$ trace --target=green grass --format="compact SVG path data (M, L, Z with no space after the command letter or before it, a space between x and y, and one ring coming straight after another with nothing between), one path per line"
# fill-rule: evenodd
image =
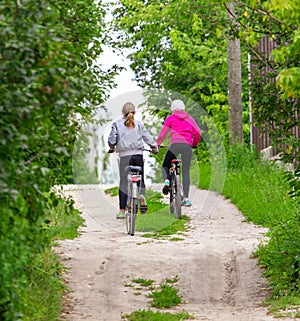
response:
M134 290L133 294L137 295L141 295L142 293L141 291L137 292L136 290L143 290L143 294L144 293L149 293L145 296L152 299L149 303L152 308L163 310L161 309L170 308L181 304L182 298L178 294L178 289L174 287L174 284L178 282L179 278L177 274L174 278L166 278L164 282L158 285L152 285L156 281L149 279L145 279L139 278L133 279L131 284L124 286L130 287ZM185 312L172 313L161 311L155 311L155 312L150 309L146 310L142 310L134 311L129 314L123 314L121 319L125 319L128 321L162 321L185 320L190 320L195 319L191 315ZM144 287L144 289L140 288L137 289L133 283L137 283L139 286Z
M119 189L116 185L116 187L114 187L107 189L104 191L105 193L110 195L113 196L118 196Z
M172 241L178 241L184 239L177 236L170 238L170 236L178 233L179 232L186 232L189 218L183 214L182 219L178 220L174 215L170 214L168 204L162 203L162 197L161 193L155 192L147 188L146 193L146 197L148 208L147 214L144 215L139 213L138 214L136 222L136 231L141 232L146 232L143 236L148 237L160 238L162 237L166 238L167 236ZM118 187L114 187L106 190L105 189L105 193L115 196L118 195Z
M155 281L151 279L147 279L137 278L138 279L133 279L132 282L139 284L144 287L148 287L152 285Z
M159 288L151 293L147 295L147 297L152 298L152 302L150 303L152 307L161 308L168 308L181 304L182 300L182 299L178 294L178 289L170 285L166 284L161 284Z
M184 238L176 237L170 237L173 235L179 233L183 233L187 231L188 227L188 223L190 222L190 218L185 215L183 215L181 219L177 219L172 215L167 212L166 213L166 219L162 225L162 219L163 218L159 217L158 222L158 228L156 232L153 228L152 232L154 233L147 233L143 235L144 237L157 238L167 238L170 240L174 241L178 240L182 240Z
M141 310L135 311L130 314L128 314L122 315L122 318L127 320L128 321L177 321L188 320L192 320L193 318L192 316L185 312L173 313L163 312L157 311L155 312L149 309L150 310Z
M80 214L80 211L74 208L74 201L71 197L65 198L59 197L58 199L55 194L49 192L48 203L48 213L44 225L45 229L51 238L55 240L72 239L78 236L78 227L84 225L84 221Z
M20 294L23 299L25 311L22 320L26 321L30 321L34 320L38 321L47 320L51 321L58 320L62 308L61 306L64 294L66 290L65 286L61 279L64 268L59 262L57 257L53 254L51 250L45 250L43 254L38 255L32 263L32 266L26 270L31 284L27 287L25 292Z
M300 213L299 198L291 198L289 194L291 190L290 186L287 181L285 173L282 168L278 164L263 160L253 151L251 151L243 146L234 146L227 153L227 176L222 194L231 200L245 216L246 220L269 228L269 242L266 244L261 244L257 252L255 253L272 290L272 295L268 303L272 311L280 309L289 303L299 307L300 293L300 280L299 276L300 270L296 268L296 264L297 258L300 252ZM200 163L200 176L206 178L200 181L199 187L205 189L209 189L210 183L210 165L207 163Z
M67 289L62 279L62 274L65 268L61 265L57 256L52 249L52 242L43 251L35 256L30 265L26 268L26 272L28 280L28 284L24 293L17 293L21 298L24 309L24 314L20 320L29 321L35 320L36 321L57 321L62 311L63 297ZM80 212L74 208L74 202L70 199L64 199L52 191L48 196L48 205L46 219L43 225L46 234L51 240L64 239L71 239L78 236L78 227L83 224L83 220L80 215Z

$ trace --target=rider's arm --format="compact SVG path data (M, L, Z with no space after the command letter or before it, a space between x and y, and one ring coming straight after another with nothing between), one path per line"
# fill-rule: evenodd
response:
M157 141L157 145L160 146L166 137L169 131L169 127L164 124L159 134L158 133Z
M200 141L201 136L200 129L197 124L195 120L193 118L193 122L194 124L192 126L193 142L193 143L192 147L196 148L198 145Z
M108 144L110 148L111 148L115 147L118 141L118 133L116 124L114 123L112 126L111 131L108 138Z
M151 136L149 132L143 124L143 123L140 122L139 124L142 135L142 137L145 143L151 147L153 149L157 148L157 146L156 142L152 136Z

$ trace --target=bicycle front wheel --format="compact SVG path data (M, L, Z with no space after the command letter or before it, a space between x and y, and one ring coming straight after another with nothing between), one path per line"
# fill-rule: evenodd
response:
M176 175L175 182L176 180L175 189L175 198L174 202L175 206L175 213L177 218L180 219L181 219L182 215L181 210L182 201L181 192L181 188L180 175Z

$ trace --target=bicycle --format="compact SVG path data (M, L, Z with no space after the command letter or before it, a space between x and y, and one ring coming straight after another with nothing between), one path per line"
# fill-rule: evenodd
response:
M141 196L140 189L138 182L140 182L142 178L142 166L127 165L125 169L127 176L128 184L127 201L127 205L125 211L126 230L129 235L134 236L135 232L136 219L138 211L138 203ZM143 206L147 205L140 205L140 212L143 213ZM143 149L143 151L147 151L151 153L153 152L147 149ZM112 153L115 151L112 149L107 152Z
M138 182L141 181L142 177L142 168L143 167L130 165L126 167L126 171L128 171L128 197L127 206L125 210L125 214L126 224L127 233L133 236L135 232L136 214L137 216L138 208L138 204L140 192L140 187L138 186Z
M180 176L180 172L182 160L177 158L176 158L171 161L170 174L170 184L169 189L170 201L169 206L171 214L175 214L177 218L177 219L181 219L182 215L181 206L182 208L182 202L183 198L181 181ZM170 148L167 146L160 146L160 148Z

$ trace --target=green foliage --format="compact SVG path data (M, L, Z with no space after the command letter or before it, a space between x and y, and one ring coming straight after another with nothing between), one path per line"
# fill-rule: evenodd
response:
M16 286L13 288L14 294L20 301L20 307L15 305L11 315L6 312L6 318L8 319L29 321L34 320L40 321L44 320L51 321L57 321L62 311L62 306L63 296L66 290L62 277L64 269L58 260L57 256L55 256L51 247L52 243L48 243L44 250L32 255L32 261L28 264L23 266L23 274L21 280L13 280ZM47 196L48 202L46 220L43 226L45 233L49 238L54 239L75 238L78 234L78 228L82 223L82 219L78 210L74 209L74 202L70 199L66 199L54 192ZM20 309L17 313L17 308Z
M105 88L112 86L111 77L115 71L104 73L92 62L101 53L104 40L103 8L99 5L78 0L68 2L61 0L54 2L45 0L11 1L5 0L0 3L1 32L0 59L1 63L0 84L0 180L1 195L0 252L0 320L11 321L25 319L24 289L30 287L29 277L24 271L29 270L36 257L51 244L50 235L44 231L49 208L47 204L49 200L47 193L56 182L72 182L71 157L74 142L82 121L92 114L93 110L102 103L105 96Z
M115 19L114 26L117 31L124 31L112 45L119 48L129 47L131 53L129 57L132 62L131 67L135 73L138 84L143 88L152 88L177 92L196 101L199 106L209 114L222 130L222 134L228 137L227 130L227 40L224 30L226 15L225 7L215 1L198 1L196 5L192 2L172 1L163 4L159 1L121 1L114 13ZM159 111L163 108L164 104L156 104L160 117L165 117ZM245 63L241 65L246 67L247 54L242 55ZM193 115L199 116L199 110L195 109Z
M54 190L52 190L48 193L46 193L47 201L47 210L45 214L45 220L43 226L45 232L51 240L72 239L78 236L78 226L83 225L84 221L80 215L80 211L74 208L74 200L70 197L66 198L59 194Z
M300 45L299 10L295 9L300 5L299 0L293 1L265 1L259 4L251 0L243 3L239 3L236 7L235 23L239 25L239 36L242 41L248 48L251 55L252 72L250 86L254 119L255 125L270 135L271 139L271 144L278 153L282 153L283 161L291 163L295 160L299 161L300 157L299 148L299 140L297 136L297 128L300 124L298 115L300 106L298 100L300 92L299 81L300 73L299 69ZM273 42L269 45L273 49L271 53L271 57L267 57L265 51L259 52L257 46L260 40L267 35L269 41Z

